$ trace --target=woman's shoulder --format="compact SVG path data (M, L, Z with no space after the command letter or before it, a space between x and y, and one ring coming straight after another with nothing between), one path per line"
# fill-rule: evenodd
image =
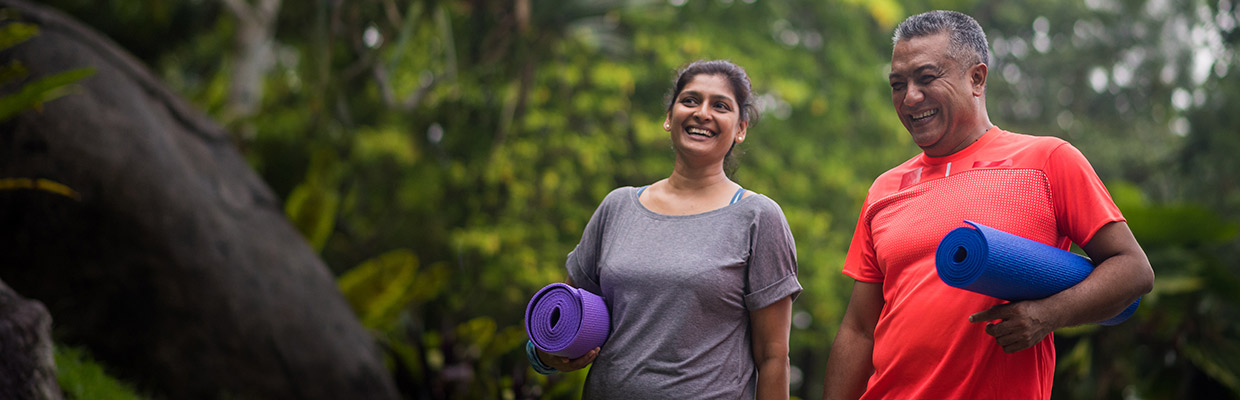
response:
M631 186L622 186L612 189L604 198L602 203L616 202L630 197L636 197L638 192L646 186L639 187Z
M599 204L598 208L601 210L615 210L620 209L627 205L636 198L642 187L626 186L622 186L611 190L603 199Z
M748 195L743 197L741 200L755 209L765 212L776 212L782 215L782 208L775 200L765 194L753 191L749 191Z

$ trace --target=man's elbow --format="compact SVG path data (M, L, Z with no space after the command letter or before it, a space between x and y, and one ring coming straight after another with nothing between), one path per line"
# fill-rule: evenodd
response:
M1144 295L1150 293L1153 289L1155 282L1155 274L1149 261L1142 250L1136 256L1134 272L1132 275L1132 287L1138 291L1138 295Z
M1140 293L1144 295L1149 293L1153 290L1155 281L1155 274L1152 268L1147 261L1144 268L1139 281Z

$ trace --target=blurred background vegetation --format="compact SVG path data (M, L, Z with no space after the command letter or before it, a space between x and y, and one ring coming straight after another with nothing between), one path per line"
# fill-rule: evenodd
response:
M792 394L803 399L820 397L827 354L852 282L839 273L864 194L875 176L918 152L891 111L887 81L891 31L905 16L931 9L952 9L971 14L986 28L993 50L988 98L992 121L1010 131L1063 137L1081 149L1106 183L1154 265L1158 282L1133 319L1115 327L1078 327L1059 331L1055 398L1238 398L1240 381L1240 247L1236 240L1240 209L1240 85L1236 50L1240 12L1231 0L1055 0L1032 2L876 0L373 0L290 2L272 0L44 0L102 32L139 57L176 91L228 127L238 148L284 201L289 216L332 269L349 301L386 351L391 372L408 398L577 398L585 372L546 377L533 373L524 359L522 313L530 295L545 284L564 280L563 262L599 201L616 186L647 184L670 173L672 154L662 123L665 95L677 68L696 59L728 58L747 68L760 97L761 121L751 129L734 180L781 203L796 238L803 294L794 305ZM89 356L67 349L60 361L78 365ZM66 389L77 378L61 376Z

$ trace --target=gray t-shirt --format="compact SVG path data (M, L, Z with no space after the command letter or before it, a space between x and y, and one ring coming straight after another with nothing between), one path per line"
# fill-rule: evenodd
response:
M796 277L797 268L794 241L781 208L772 200L757 193L726 207L694 215L662 215L651 211L639 203L637 187L617 188L605 198L588 223L578 246L568 255L567 270L574 285L604 297L610 314L612 332L591 367L584 389L585 399L715 399L734 398L753 399L758 375L752 355L749 311L764 308L783 298L798 295L802 289Z

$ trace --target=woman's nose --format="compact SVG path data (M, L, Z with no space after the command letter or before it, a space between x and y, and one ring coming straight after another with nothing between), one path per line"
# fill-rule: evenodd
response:
M711 120L711 113L709 107L704 102L703 104L695 108L693 114L694 117L699 120Z

